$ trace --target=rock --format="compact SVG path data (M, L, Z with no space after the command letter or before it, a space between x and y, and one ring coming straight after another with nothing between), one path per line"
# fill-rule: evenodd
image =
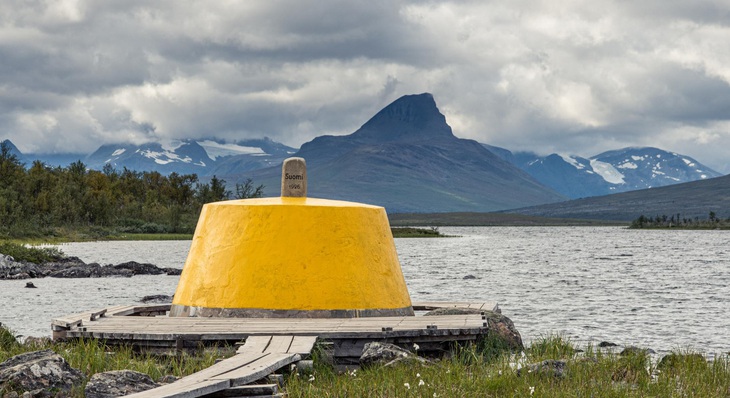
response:
M18 355L0 363L0 390L6 385L13 386L13 390L24 390L34 397L53 397L60 393L68 395L75 384L83 382L83 374L79 371L70 367L62 357L51 350L42 350Z
M468 280L479 279L475 276L470 274L471 275L467 275L462 278L464 280Z
M0 254L0 268L9 268L14 266L14 264L17 264L12 256L8 255Z
M683 354L671 353L661 358L657 366L657 368L661 370L674 369L684 364L691 366L692 368L696 368L707 365L707 361L703 355L697 353L691 354Z
M604 348L611 347L615 347L619 345L611 342L603 341L598 344L598 347Z
M91 270L87 267L71 267L51 272L48 276L56 278L89 278L91 275Z
M621 351L619 355L623 356L634 355L638 355L655 354L655 351L651 349L644 348L640 348L635 346L628 346Z
M147 295L149 296L144 296L140 301L140 302L145 303L172 303L173 297L169 295Z
M136 275L180 275L182 270L175 268L160 268L152 264L144 263L138 263L133 261L115 265L103 266L97 263L86 264L76 257L68 257L56 261L39 264L15 262L10 256L0 255L0 280L13 280L48 277L64 278L129 277Z
M172 375L164 375L159 381L159 383L164 384L169 384L174 382L180 379L179 377Z
M146 374L129 370L122 370L118 371L112 371L94 374L86 385L85 394L86 398L109 398L123 396L152 389L160 386L160 384L156 383Z
M34 282L27 282L25 286L25 288L38 288L32 283Z
M500 340L511 350L520 351L524 350L524 346L521 337L514 324L509 318L499 313L491 311L484 311L489 330L488 338L496 338Z
M554 360L546 360L539 363L530 364L520 369L518 369L517 374L519 376L523 375L525 372L529 373L533 373L551 377L562 378L564 374L567 362L559 360Z
M364 345L363 352L359 360L360 365L364 367L374 365L392 366L396 363L406 360L414 360L421 363L426 363L428 361L415 355L408 351L390 343L371 342Z
M162 269L152 264L146 263L139 263L132 261L124 263L118 264L113 266L115 269L120 270L124 269L132 271L134 275L159 275L165 273Z

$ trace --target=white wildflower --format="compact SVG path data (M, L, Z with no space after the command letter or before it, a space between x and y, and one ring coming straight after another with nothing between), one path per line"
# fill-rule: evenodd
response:
M531 393L529 393L531 397L534 393L535 389L536 388L532 386L528 388L530 389L530 392Z
M414 343L413 344L413 349L416 351L418 351L420 347L418 344Z
M408 383L404 383L404 386L408 389L410 389L410 384Z
M425 382L421 379L418 384L419 387L425 385Z
M417 372L416 377L420 378L421 376L419 372L418 374Z
M315 376L314 375L310 375L309 379L308 380L309 382L313 382L315 380Z

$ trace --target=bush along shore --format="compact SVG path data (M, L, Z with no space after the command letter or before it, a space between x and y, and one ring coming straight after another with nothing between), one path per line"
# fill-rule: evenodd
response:
M65 257L62 252L52 248L29 248L21 245L5 242L0 242L0 280L14 280L49 277L64 278L114 277L130 277L136 275L180 275L181 269L174 268L160 268L152 264L139 263L132 261L114 265L101 265L97 263L86 263L76 257ZM34 287L30 283L27 287Z
M653 364L647 350L629 347L621 351L591 346L579 349L559 336L549 336L537 340L524 350L510 351L501 340L489 339L465 347L456 346L442 358L428 359L417 356L419 347L395 348L397 360L385 357L365 362L366 351L361 358L362 368L336 369L332 365L326 344L318 344L313 353L313 367L283 369L280 389L290 397L597 397L727 397L730 393L730 364L726 355L707 362L702 355L686 351L672 353ZM118 396L153 388L209 367L218 359L233 355L236 348L218 347L162 356L136 352L128 347L108 347L98 340L55 343L47 339L28 339L21 345L10 331L0 326L0 396L4 398L24 396L27 391L34 397L103 397Z

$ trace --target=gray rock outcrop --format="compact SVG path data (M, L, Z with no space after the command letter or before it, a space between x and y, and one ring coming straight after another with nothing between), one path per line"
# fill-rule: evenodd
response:
M370 366L374 365L391 366L399 362L410 360L422 363L428 362L427 360L416 355L394 344L377 342L365 343L362 354L359 360L360 366Z
M86 264L76 257L69 257L56 261L37 264L26 262L17 262L11 257L0 254L0 280L14 280L49 277L62 278L87 278L110 277L129 277L137 275L180 275L182 269L172 268L161 268L149 263L138 263L133 261L114 265L107 265L103 266L97 263Z
M551 377L560 378L564 376L567 363L566 361L556 360L550 359L538 363L530 364L525 367L518 369L517 374L519 376L523 375L526 373L533 373Z
M85 396L88 398L110 398L123 396L155 388L161 385L156 383L146 374L129 370L120 370L118 371L112 371L94 374L85 387Z
M54 397L60 395L67 395L75 385L82 382L83 374L69 365L62 357L51 350L42 350L18 355L0 363L0 389L6 388L10 390L29 392L32 397Z

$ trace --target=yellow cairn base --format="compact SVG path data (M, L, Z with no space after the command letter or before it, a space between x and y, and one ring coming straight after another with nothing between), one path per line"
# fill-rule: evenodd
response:
M357 203L310 198L279 197L239 200L211 203L203 207L191 247L174 298L170 316L277 317L344 317L413 315L411 303L384 208Z

